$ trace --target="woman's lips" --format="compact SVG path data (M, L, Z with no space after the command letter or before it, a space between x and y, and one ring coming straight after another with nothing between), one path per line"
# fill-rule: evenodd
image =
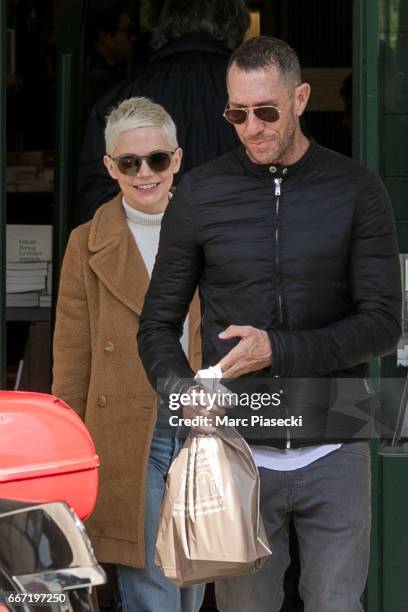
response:
M147 193L156 190L160 183L146 183L144 184L136 185L134 186L138 191Z

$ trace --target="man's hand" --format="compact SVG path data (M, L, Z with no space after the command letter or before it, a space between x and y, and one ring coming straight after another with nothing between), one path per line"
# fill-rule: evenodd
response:
M272 364L272 347L267 332L250 326L240 326L232 325L219 334L219 338L223 340L239 337L242 338L237 345L217 364L222 370L223 378L229 379L233 379L250 372L260 370Z
M188 392L192 394L192 404L183 407L183 418L192 419L198 416L206 417L209 426L192 426L191 429L196 432L203 433L212 433L217 430L214 421L214 416L222 416L225 414L225 410L215 404L209 409L205 403L195 402L193 404L193 391L196 391L195 397L197 398L200 390L204 393L212 393L212 392L197 385L189 389Z

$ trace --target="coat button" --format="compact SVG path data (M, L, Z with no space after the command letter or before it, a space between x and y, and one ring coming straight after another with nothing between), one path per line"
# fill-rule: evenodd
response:
M114 348L114 345L111 341L107 342L104 348L104 350L106 353L110 353L113 352Z
M107 404L107 400L106 396L102 395L99 395L97 401L97 405L100 407L105 407Z
M272 173L276 173L277 171L277 170L276 166L273 166L273 165L269 167L269 171Z

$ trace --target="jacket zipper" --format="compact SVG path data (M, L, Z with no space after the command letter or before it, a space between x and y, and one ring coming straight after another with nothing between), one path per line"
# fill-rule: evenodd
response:
M276 262L277 274L279 271L279 229L278 225L279 217L279 209L280 205L281 189L282 178L274 178L275 187L276 209L276 221L277 225L275 231ZM282 325L283 321L282 296L280 292L278 294L279 312L279 316L280 322ZM291 446L290 433L288 428L286 431L286 449L290 449ZM288 413L286 408L286 415L288 418ZM280 390L283 396L283 389Z
M281 189L282 178L274 178L275 187L276 209L276 219L277 225L275 231L275 236L276 258L276 268L278 273L279 267L279 229L278 225ZM281 325L283 322L282 297L282 296L279 291L278 295L279 311L279 318Z

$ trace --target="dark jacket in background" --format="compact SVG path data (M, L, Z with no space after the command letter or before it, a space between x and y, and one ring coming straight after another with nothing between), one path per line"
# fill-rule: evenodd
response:
M126 64L122 65L112 65L99 53L95 50L93 50L90 55L88 60L89 64L89 80L88 84L89 88L88 102L90 108L103 96L113 88L121 83L126 77Z
M303 428L291 431L293 446L351 439L361 428L360 420L333 412L328 414L329 401L344 401L348 393L356 395L356 402L369 400L366 390L367 361L394 350L400 335L401 301L400 268L391 205L379 177L354 161L312 142L302 158L286 168L252 163L242 147L185 175L164 216L158 253L139 325L139 353L152 386L156 386L158 379L166 379L169 392L188 386L192 374L179 343L182 322L198 283L201 301L203 366L215 365L238 341L223 341L217 335L230 325L249 325L268 331L272 348L272 366L257 373L258 377L292 379L286 383L282 404L273 416L304 416ZM336 400L328 377L345 380L361 377L361 389L336 387ZM280 432L281 439L272 445L280 446L285 444L285 432Z
M89 120L81 153L79 172L79 221L84 222L90 219L101 204L111 199L118 191L117 182L110 179L102 160L105 150L104 131L106 114L123 100L135 96L145 96L164 106L176 123L179 143L184 152L180 174L204 162L214 159L236 147L238 142L233 128L224 119L222 115L227 101L225 79L230 50L205 33L197 33L183 36L169 43L158 52L142 74L123 83L100 100L93 109Z

